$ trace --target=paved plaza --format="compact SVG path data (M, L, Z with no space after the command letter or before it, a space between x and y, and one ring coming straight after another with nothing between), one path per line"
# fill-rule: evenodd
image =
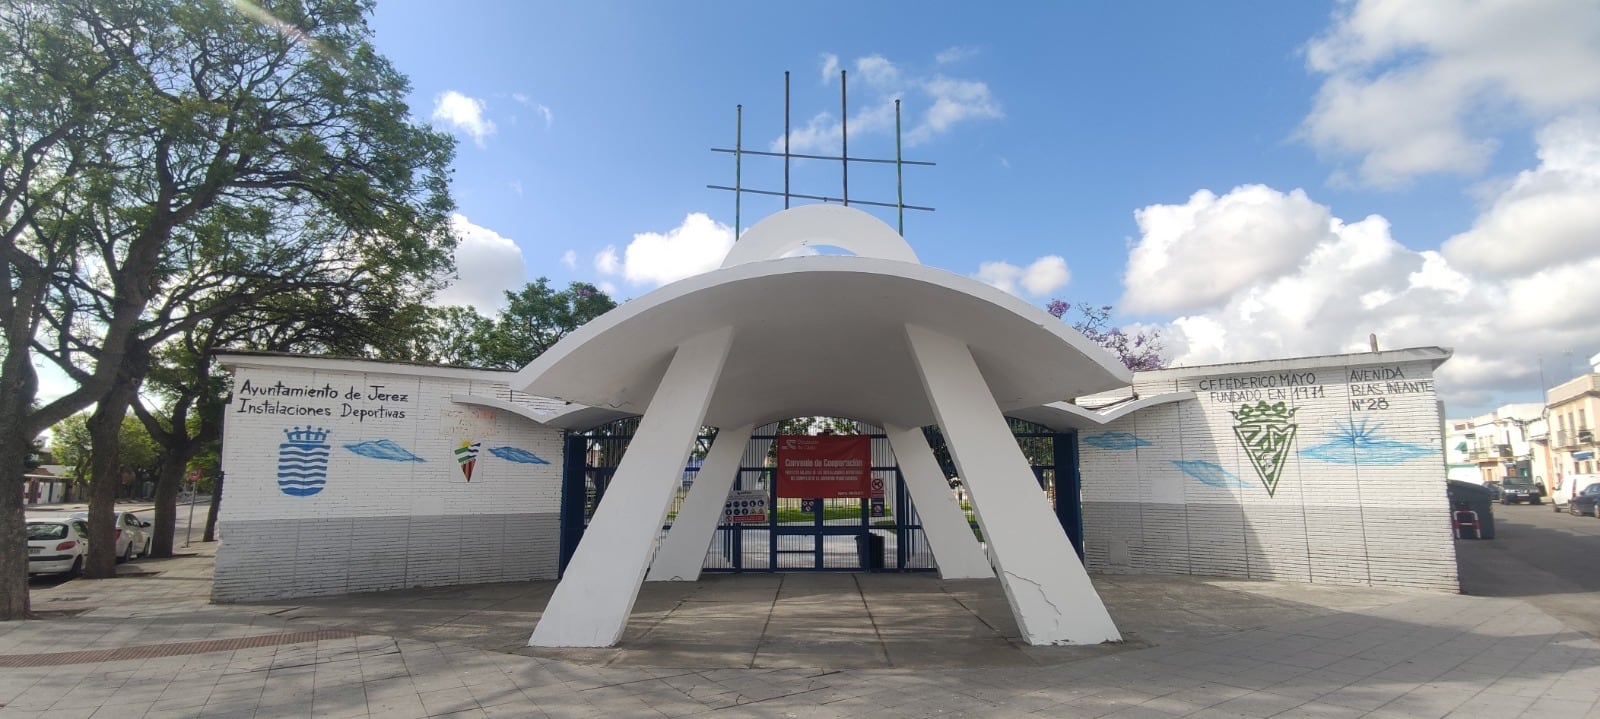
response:
M35 586L32 604L42 619L0 625L0 717L520 717L1516 717L1600 717L1600 643L1519 599L1473 597L1433 592L1176 577L1095 576L1095 580L1126 639L1122 644L1090 647L1033 647L1022 644L997 580L943 582L931 574L788 574L709 576L699 583L646 583L620 647L555 651L524 646L554 581L395 591L268 604L214 605L208 599L214 545L197 545L194 555L125 564L118 579Z

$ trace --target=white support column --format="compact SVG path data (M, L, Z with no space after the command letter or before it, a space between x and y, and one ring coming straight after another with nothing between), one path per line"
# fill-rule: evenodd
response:
M932 548L942 579L989 578L995 576L986 556L973 534L965 516L944 477L921 429L899 427L885 423L884 428L906 483L907 489L919 515L924 533Z
M529 641L530 646L561 647L600 647L616 645L624 630L672 498L732 344L733 328L720 328L680 343L602 500Z
M919 374L954 461L965 482L1002 585L1025 640L1031 644L1096 644L1121 638L1055 515L1051 512L1029 464L1019 448L966 344L916 325L906 325L906 335Z
M646 581L697 581L732 484L737 476L742 456L755 426L747 424L741 427L720 429L670 529L664 538L646 577Z

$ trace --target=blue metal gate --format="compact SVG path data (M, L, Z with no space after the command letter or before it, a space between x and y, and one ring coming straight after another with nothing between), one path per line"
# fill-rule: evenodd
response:
M930 571L937 568L918 515L884 435L862 425L873 442L873 486L882 485L882 499L797 499L776 497L775 469L767 461L778 424L760 427L749 441L732 489L765 494L767 511L764 522L718 524L703 565L704 572L874 571ZM560 565L563 572L606 490L637 425L637 418L615 422L584 433L570 433L566 438ZM1011 426L1075 548L1082 554L1076 436L1013 420ZM713 436L701 436L661 531L666 532L699 472L699 459L709 449ZM953 474L936 430L929 435L948 476ZM960 492L961 505L977 532L964 492Z

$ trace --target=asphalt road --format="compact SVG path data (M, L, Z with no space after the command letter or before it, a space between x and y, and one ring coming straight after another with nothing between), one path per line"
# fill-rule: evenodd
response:
M1492 540L1456 540L1458 569L1464 594L1521 598L1595 639L1600 639L1600 519L1553 512L1550 504L1538 505L1494 505L1496 538Z
M199 543L203 535L210 497L200 496L193 509L193 533L189 536L189 524L190 508L187 502L178 505L175 526L174 552L181 553L187 551L184 546L187 535L191 543ZM150 503L120 502L116 506L118 510L129 511L143 521L154 521L154 511ZM53 505L47 508L27 508L27 514L32 515L70 514L74 512L87 510L87 504ZM35 575L29 578L30 587L55 586L67 580L65 576ZM136 558L132 564L137 565L141 560Z

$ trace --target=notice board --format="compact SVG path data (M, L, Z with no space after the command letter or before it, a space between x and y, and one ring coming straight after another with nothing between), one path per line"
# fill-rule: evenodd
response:
M781 435L776 438L777 450L777 496L783 498L869 498L869 480L871 472L871 438L864 435Z

